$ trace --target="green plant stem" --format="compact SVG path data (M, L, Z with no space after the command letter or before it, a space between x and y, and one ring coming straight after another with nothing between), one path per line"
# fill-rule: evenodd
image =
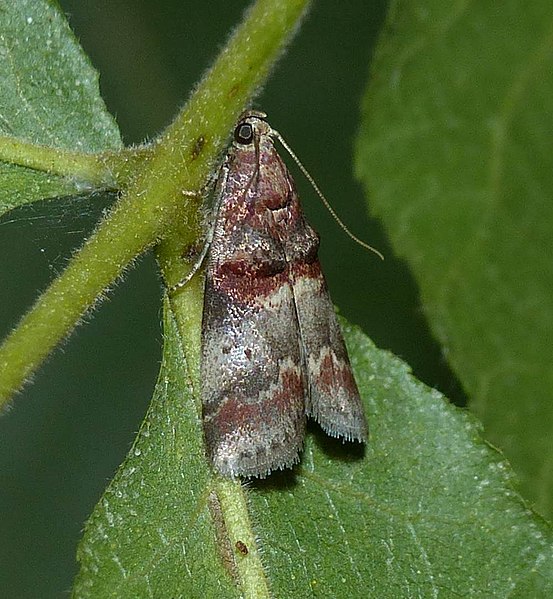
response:
M243 596L249 599L267 599L271 596L265 571L262 563L256 535L251 522L247 502L246 492L239 480L229 480L214 475L212 486L213 491L217 496L230 548L236 547L237 540L244 543L248 549L247 556L240 556L235 560L238 580ZM199 399L199 369L200 327L202 314L203 278L196 275L183 289L171 295L169 306L175 319L186 358L186 365L189 370L188 375L196 401L197 417L201 417L201 403Z
M6 136L0 136L0 161L14 164L56 175L64 176L84 182L91 187L107 189L120 189L126 187L141 163L149 158L151 151L150 147L144 146L133 148L125 148L118 152L107 152L94 154L72 151L30 143L14 137Z
M245 491L240 481L217 478L215 482L214 489L218 496L230 545L233 549L238 541L244 543L248 550L248 555L235 561L239 579L241 583L243 596L248 598L265 599L271 596L267 577L261 561L256 537L252 527L249 515Z
M249 599L265 599L270 597L268 582L257 545L256 535L251 523L245 492L239 481L229 481L214 477L213 490L217 494L231 548L240 540L249 548L247 557L236 561L238 581L243 596ZM190 381L196 398L196 406L200 415L199 388L200 335L203 288L201 276L195 276L185 288L171 295L170 303L187 360ZM197 234L190 236L190 231L196 232L200 229L197 210L186 228L181 221L158 246L157 256L165 279L170 286L181 280L189 266L183 262L183 248L197 239ZM279 29L285 22L292 29L291 15L297 22L306 6L307 2L288 2L288 9L276 10L274 25ZM269 8L275 8L272 2L258 2L245 19L255 28L259 27ZM231 97L226 96L223 89L218 91L221 105L244 93L244 82L237 78L230 85ZM226 111L212 114L213 122L218 122L229 128L236 121L237 111L228 122ZM244 48L244 55L258 60L262 57L251 52L252 38L243 37L236 42ZM221 81L229 81L233 71L227 71L224 63L218 63L210 74L217 70ZM207 128L196 139L203 139L205 144L210 143L212 138ZM207 100L200 94L197 101L201 103ZM269 68L270 62L263 59L264 68ZM256 37L265 35L258 29Z
M113 283L133 259L163 236L175 222L187 224L186 215L196 212L198 202L183 195L181 191L201 188L225 142L228 132L238 115L265 79L269 70L296 26L307 4L306 0L259 0L248 11L242 24L234 33L213 66L200 83L186 105L152 150L149 160L144 160L118 204L71 261L63 274L55 280L0 348L0 406L5 405L11 395L29 378L59 341L69 334L83 314L94 305L103 290ZM194 226L182 229L182 242L193 241L198 233L194 218ZM170 265L164 271L172 274L176 270Z
M114 182L105 162L100 154L89 154L69 151L35 144L10 136L0 136L0 161L9 162L30 168L45 171L52 174L67 176L86 181L91 184L103 187L114 187Z

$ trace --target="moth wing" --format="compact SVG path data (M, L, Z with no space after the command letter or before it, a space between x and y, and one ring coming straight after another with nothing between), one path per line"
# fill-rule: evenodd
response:
M207 450L215 469L226 476L264 477L274 470L287 468L298 462L305 432L305 384L298 324L289 268L281 246L272 236L249 230L247 224L221 233L221 239L215 238L207 269L203 318L201 369L204 428Z
M351 367L344 340L317 255L319 244L318 236L302 217L297 219L295 228L286 247L293 283L295 301L299 324L308 389L306 404L306 414L315 419L328 435L343 437L348 440L367 441L368 429L361 400Z
M330 296L318 261L310 265L311 276L306 276L305 272L295 280L294 290L302 340L305 353L304 357L309 389L306 405L306 414L315 419L328 435L343 437L348 440L367 441L368 431L362 403L353 374L342 334Z

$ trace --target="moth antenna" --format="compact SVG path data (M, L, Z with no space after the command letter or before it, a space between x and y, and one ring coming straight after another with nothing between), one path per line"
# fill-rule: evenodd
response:
M352 233L339 217L310 174L291 148L284 139L279 132L271 128L272 135L277 138L282 145L292 158L308 181L312 186L326 208L343 231L355 242L366 249L376 254L381 260L385 260L383 254L375 248L360 239Z

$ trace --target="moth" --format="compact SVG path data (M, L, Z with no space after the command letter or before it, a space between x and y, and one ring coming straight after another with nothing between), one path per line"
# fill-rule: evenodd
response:
M293 179L275 147L275 138L280 141L306 173L303 167L278 133L268 125L264 112L248 111L242 115L234 131L233 142L223 162L216 185L212 224L201 260L206 261L201 356L201 388L204 433L208 456L215 470L229 477L265 477L274 471L291 467L299 461L304 440L307 417L314 419L328 435L350 441L366 442L368 434L366 419L341 332L318 258L319 236L305 220Z

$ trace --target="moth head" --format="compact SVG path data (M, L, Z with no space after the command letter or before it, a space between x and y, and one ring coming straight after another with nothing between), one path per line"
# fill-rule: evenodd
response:
M255 140L255 138L265 134L270 134L272 130L266 121L266 114L260 111L246 110L240 117L234 131L234 141L237 146L246 146L252 144Z
M383 255L377 250L360 239L353 234L340 219L312 177L288 144L277 130L271 128L266 119L267 115L263 112L251 110L243 112L234 131L234 142L236 148L241 148L248 152L253 148L258 159L259 159L260 145L264 142L272 146L274 139L277 139L289 154L310 183L315 191L338 224L351 239L366 249L373 252L383 259Z
M252 123L245 121L241 121L243 122L239 122L235 129L234 134L234 141L240 145L246 145L250 144L253 140L254 136L254 129Z

